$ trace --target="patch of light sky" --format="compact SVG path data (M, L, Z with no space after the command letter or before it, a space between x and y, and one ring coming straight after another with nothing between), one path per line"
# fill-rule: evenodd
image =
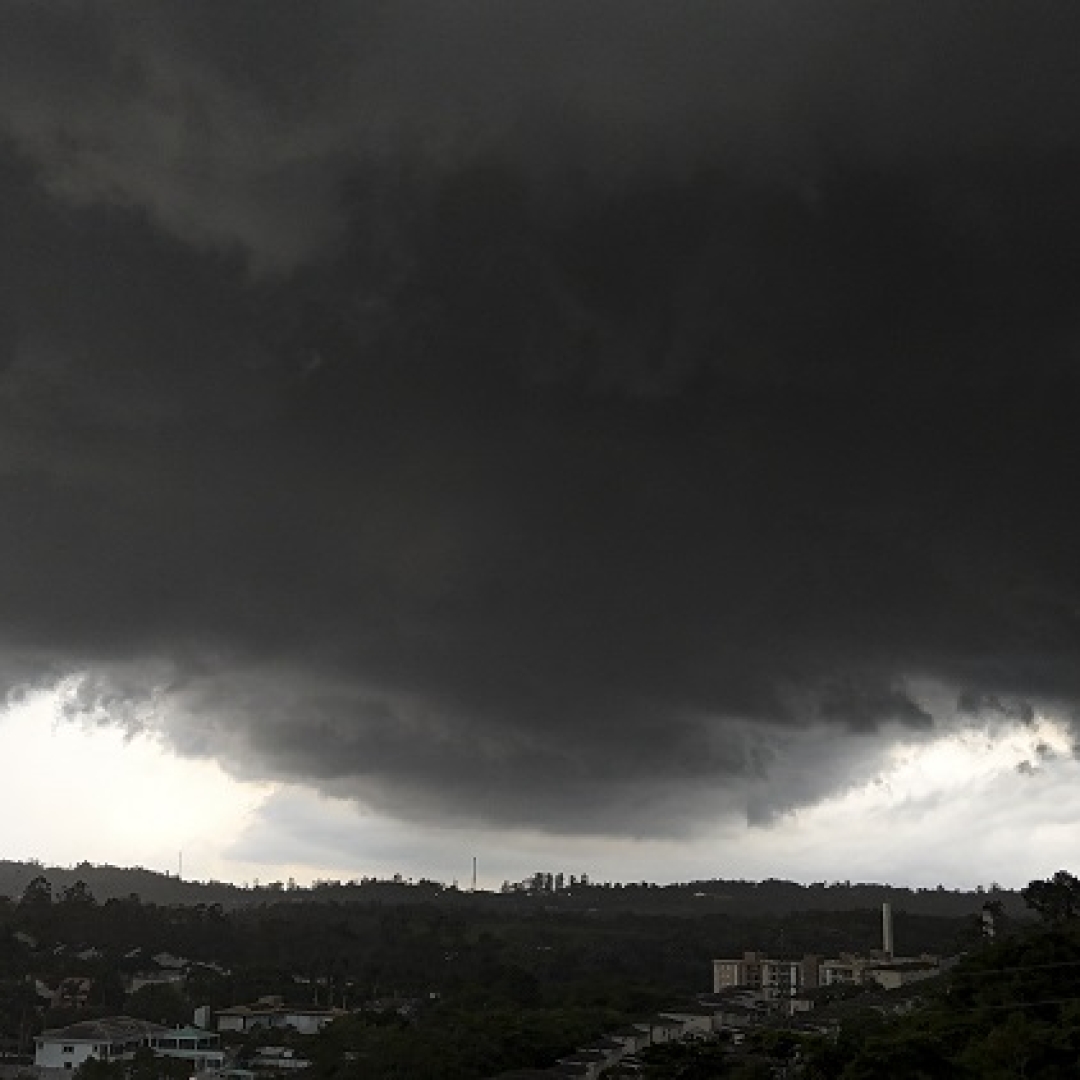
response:
M1047 717L996 732L963 730L928 743L897 743L876 779L760 828L728 822L685 841L552 836L536 832L427 827L401 823L293 784L240 782L210 760L178 758L153 734L126 735L121 729L62 721L56 695L41 691L0 711L0 731L6 768L0 796L4 843L0 855L68 866L83 860L175 872L181 850L187 877L237 881L331 878L346 880L369 874L467 882L474 853L481 861L480 885L495 888L503 879L518 880L537 870L588 872L594 880L651 881L778 877L807 882L844 880L968 888L996 881L1013 888L1072 864L1080 805L1080 768L1063 727Z

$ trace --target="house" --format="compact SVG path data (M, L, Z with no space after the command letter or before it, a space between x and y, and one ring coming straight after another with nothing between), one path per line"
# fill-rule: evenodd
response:
M682 1021L664 1015L652 1017L642 1022L647 1028L651 1045L675 1041L682 1038L685 1026Z
M662 1015L666 1018L676 1020L682 1024L681 1034L685 1036L707 1036L712 1034L714 1029L714 1011L697 1007L689 1007L664 1011Z
M578 1051L573 1054L559 1059L557 1064L560 1069L571 1076L579 1076L587 1080L596 1080L609 1063L606 1055L598 1051Z
M184 970L172 969L150 970L133 973L128 980L128 992L133 993L146 986L157 985L168 985L181 986L185 978Z
M255 1072L305 1069L312 1064L310 1060L297 1055L292 1048L281 1046L261 1046L256 1049L256 1053L250 1064Z
M876 983L886 989L895 989L913 982L933 977L940 973L941 967L939 958L931 955L922 955L918 957L905 957L885 958L880 953L869 957L842 953L838 959L822 961L820 967L821 974L820 985L827 986L840 984L861 985Z
M219 1049L220 1038L217 1034L191 1026L174 1028L166 1028L163 1032L152 1038L149 1045L158 1055L190 1061L195 1070L219 1068L224 1064L224 1053Z
M152 959L158 967L179 970L186 968L190 962L185 958L176 956L170 953L164 951L153 955Z
M88 978L75 976L61 979L51 994L51 1007L58 1008L81 1009L87 1006L93 986L92 981Z
M941 969L936 957L924 957L920 958L898 959L888 964L878 965L868 969L867 976L885 990L896 990L911 983L933 978L940 974Z
M255 1004L234 1006L216 1011L218 1032L233 1031L245 1033L259 1029L267 1029L291 1027L301 1034L316 1034L331 1021L348 1014L346 1010L331 1007L286 1005L281 997L270 996L259 999Z
M628 1053L624 1041L609 1036L605 1036L594 1041L581 1049L592 1052L598 1052L605 1055L607 1065L611 1065L622 1059Z
M125 1016L117 1016L94 1020L83 1021L61 1028L47 1030L35 1037L35 1065L41 1070L72 1071L91 1057L101 1061L131 1060L139 1048L148 1047L159 1055L187 1060L198 1070L219 1067L224 1063L224 1055L219 1047L219 1035L194 1028L173 1028Z

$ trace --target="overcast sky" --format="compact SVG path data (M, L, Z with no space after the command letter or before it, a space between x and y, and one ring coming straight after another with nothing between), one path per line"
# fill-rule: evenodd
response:
M390 3L10 3L0 8L0 674L9 704L0 725L7 765L32 787L7 786L0 809L37 801L3 855L168 865L183 845L194 874L240 879L389 872L463 878L477 853L491 882L549 867L621 879L756 876L1022 884L1067 864L1080 802L1080 503L1080 208L1080 11L1075 4L826 0Z

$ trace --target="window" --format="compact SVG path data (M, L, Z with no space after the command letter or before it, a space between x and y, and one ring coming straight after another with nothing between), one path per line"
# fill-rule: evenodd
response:
M73 1054L76 1048L72 1045L64 1045L62 1048L62 1052L65 1054Z

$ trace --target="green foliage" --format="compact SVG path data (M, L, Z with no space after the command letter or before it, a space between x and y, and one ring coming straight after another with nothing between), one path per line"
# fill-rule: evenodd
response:
M61 903L72 906L93 906L97 903L92 892L84 881L80 879L71 886L63 890Z
M1033 880L1021 893L1027 905L1046 921L1055 923L1068 921L1080 917L1080 879L1063 870L1057 872L1050 880Z
M191 1073L191 1064L181 1059L158 1056L148 1047L140 1047L135 1053L132 1061L125 1069L126 1080L187 1080Z
M176 986L169 984L151 984L140 987L126 998L123 1011L130 1016L170 1026L182 1025L191 1022L193 1007L191 1002Z
M623 1018L604 1009L526 1009L507 1007L480 1010L441 1006L425 1014L421 1022L411 1022L394 1014L365 1013L342 1018L325 1029L311 1048L313 1065L308 1075L314 1080L367 1080L437 1076L442 1080L473 1080L516 1067L543 1067L621 1022Z
M53 894L52 887L47 878L42 875L38 875L29 882L20 899L20 907L26 910L51 906L53 900Z
M1058 874L1050 883L1054 891L1030 890L1037 901L1049 900L1051 912L1042 925L1017 932L968 954L929 996L920 1009L900 1019L880 1019L873 1024L847 1022L837 1042L819 1042L810 1049L806 1072L807 1080L937 1080L1001 1080L1024 1077L1051 1080L1076 1075L1076 1063L1080 1058L1080 919L1063 917L1059 889L1073 887Z
M731 1075L731 1055L729 1045L720 1043L696 1044L675 1042L651 1047L643 1051L640 1056L644 1064L643 1077L659 1080L710 1080L714 1077L727 1077Z
M125 1080L126 1068L125 1064L119 1061L113 1062L101 1061L94 1057L89 1057L74 1071L75 1080Z

